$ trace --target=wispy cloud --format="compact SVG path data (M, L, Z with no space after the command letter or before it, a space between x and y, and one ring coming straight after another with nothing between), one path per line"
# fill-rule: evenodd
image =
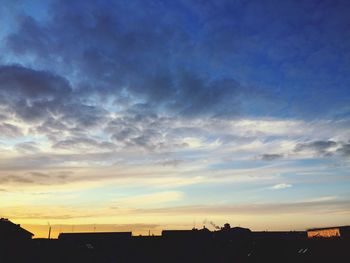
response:
M118 207L120 206L125 207L134 207L155 206L170 203L174 201L178 201L182 199L184 195L182 192L178 191L167 191L163 192L158 192L150 194L142 195L130 196L122 198L117 199L114 204Z
M285 183L279 183L281 184L277 184L271 187L271 189L276 190L278 190L290 188L294 185Z
M151 209L141 209L135 212L161 214L181 214L185 213L196 214L245 214L286 214L325 213L333 213L342 212L349 213L350 204L350 200L316 200L312 201L282 203L263 203L239 205L229 205L225 206L219 205L211 206L203 205L163 208Z

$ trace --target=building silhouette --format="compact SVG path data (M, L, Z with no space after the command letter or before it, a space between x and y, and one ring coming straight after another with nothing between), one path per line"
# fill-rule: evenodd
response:
M105 232L61 233L57 239L42 238L32 239L33 234L6 219L0 219L0 263L74 263L78 262L91 263L106 263L117 262L138 263L142 262L163 263L197 263L216 262L220 263L237 262L255 263L306 262L310 263L337 262L349 262L349 255L350 239L346 239L350 226L313 229L307 231L252 231L248 228L238 227L232 227L228 224L211 232L208 228L187 230L163 230L160 236L133 236L131 232ZM334 233L335 238L306 238L308 233Z
M132 236L132 232L84 232L80 233L63 233L59 234L58 239L60 241L67 244L80 247L85 246L89 248L105 247L111 244L116 245L124 245L130 242Z
M307 230L307 234L308 238L350 238L350 226L337 226L335 227L315 228Z
M0 218L0 262L3 263L12 262L10 263L24 262L28 259L28 255L30 252L30 248L32 240L33 234L23 228L18 224L16 224L5 218Z
M8 243L14 241L12 242L26 241L31 239L35 235L21 227L19 224L16 224L5 218L0 218L0 242L4 242Z

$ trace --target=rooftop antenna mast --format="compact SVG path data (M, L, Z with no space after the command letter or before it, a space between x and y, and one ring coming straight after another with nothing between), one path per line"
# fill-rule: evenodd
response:
M49 222L48 223L49 228L48 235L48 239L52 238L51 237L51 226Z

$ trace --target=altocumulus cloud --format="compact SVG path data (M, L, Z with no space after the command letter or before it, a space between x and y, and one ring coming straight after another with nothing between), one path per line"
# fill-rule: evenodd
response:
M86 136L86 129L92 129L97 126L103 127L106 122L113 123L110 113L115 111L123 113L131 111L136 112L153 111L153 114L161 111L171 116L175 115L185 117L208 117L230 118L250 114L265 104L265 108L284 107L284 104L272 106L270 101L281 99L274 89L262 88L257 85L242 85L239 80L239 73L225 74L218 62L225 57L240 60L238 54L246 53L243 43L253 40L246 36L239 25L218 19L214 24L213 17L219 13L226 14L226 9L238 14L235 10L239 8L247 14L254 15L254 11L240 3L233 4L225 1L220 4L209 3L200 4L196 1L174 4L167 2L154 2L135 1L140 8L135 10L135 4L104 1L98 5L93 1L77 1L73 4L60 1L54 1L44 7L50 10L50 17L36 17L29 12L17 14L19 18L17 27L4 36L6 50L11 53L11 60L19 65L2 65L1 72L3 104L7 113L28 122L40 122L36 132L43 132L58 145L64 144L58 135L62 130L72 136ZM151 149L162 147L161 135L153 129L139 129L131 120L116 118L121 126L110 136L114 140L121 141L124 145L141 147ZM298 8L289 2L276 7L283 12L289 9L298 12ZM272 17L258 22L265 24L277 18ZM256 38L266 41L261 33L256 33ZM271 10L273 6L266 4L263 9ZM185 10L192 15L186 16L180 9ZM254 46L260 53L262 47ZM313 21L301 21L307 25ZM292 19L289 15L286 20ZM226 66L225 60L222 66ZM277 58L276 54L271 57Z
M8 112L8 114L15 114L16 117L27 121L33 121L44 118L50 113L54 113L57 112L57 106L62 100L64 96L70 96L71 88L66 80L51 73L43 71L38 71L19 66L14 65L12 66L0 66L0 80L1 104Z
M51 16L37 19L28 14L21 14L17 28L5 37L7 51L11 52L13 60L31 67L44 68L66 77L74 83L74 89L81 97L94 95L102 99L114 95L117 102L120 95L135 98L139 101L148 103L152 107L187 116L199 115L230 116L250 112L254 109L270 108L276 111L284 109L284 103L272 105L268 100L272 98L288 103L288 99L273 89L260 88L256 85L242 85L238 79L243 79L239 72L231 68L224 70L228 66L235 67L244 60L249 61L247 54L252 50L256 53L263 52L268 38L287 40L276 28L276 35L270 36L271 32L255 32L255 38L245 34L246 29L242 28L239 23L227 19L231 13L239 17L244 15L250 22L245 25L254 24L255 10L239 2L235 4L226 1L216 4L209 2L205 4L194 1L183 3L134 1L134 3L104 1L98 4L93 1L77 1L73 4L62 1L54 1L48 8ZM311 30L318 31L313 25L313 20L308 15L297 21L292 15L275 17L271 11L274 7L282 12L303 12L310 7L298 6L288 0L275 6L270 3L259 6L273 16L269 17L256 16L262 28L278 19L286 19L284 26L295 23L310 26ZM279 54L271 52L266 54L273 65L284 59L284 49L294 50L283 46L278 46ZM299 32L293 40L293 45L301 45L300 41L307 32ZM322 93L313 101L314 105L325 98ZM293 69L286 69L286 72L278 72L287 78ZM306 112L310 104L298 105ZM293 57L290 56L287 68L293 65ZM334 12L340 11L339 6L332 6ZM302 94L295 93L303 104ZM343 95L342 84L337 91ZM222 19L214 19L220 12ZM247 43L251 43L251 50L247 50ZM339 96L338 103L346 99ZM318 83L315 79L311 89ZM187 11L188 16L179 10ZM322 43L324 36L318 39ZM249 68L251 64L242 64ZM231 69L234 74L227 74ZM238 9L244 11L239 14ZM136 11L135 4L139 7Z
M107 8L103 5L97 7L93 2L84 1L76 3L70 10L63 2L56 2L52 8L53 15L51 20L42 22L36 20L28 16L22 18L18 31L7 36L7 48L16 55L29 55L37 57L43 67L50 67L51 61L57 58L63 59L65 63L63 68L55 64L61 73L72 79L71 71L81 77L74 79L79 96L89 94L96 94L100 97L115 95L119 96L126 93L148 103L153 107L164 108L182 114L190 115L207 114L228 114L235 113L239 97L245 90L233 78L226 78L214 79L206 74L187 66L187 55L196 47L192 44L193 38L178 21L185 23L179 14L170 14L169 18L161 14L165 7L160 4L140 3L145 10L141 13L132 11L132 5L124 3L113 3L113 8ZM133 21L127 14L133 12ZM144 17L143 13L149 12L149 16ZM179 45L173 45L174 41Z

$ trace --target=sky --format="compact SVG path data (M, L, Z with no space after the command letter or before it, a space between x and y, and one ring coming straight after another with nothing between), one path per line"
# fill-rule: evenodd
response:
M243 226L255 230L300 230L315 227L350 224L350 2L333 0L285 1L205 0L150 1L136 0L100 1L80 0L74 1L0 0L0 215L22 225L40 237L46 235L50 223L53 233L79 231L131 231L135 234L158 233L163 229L184 229L219 226L227 222L234 226Z

